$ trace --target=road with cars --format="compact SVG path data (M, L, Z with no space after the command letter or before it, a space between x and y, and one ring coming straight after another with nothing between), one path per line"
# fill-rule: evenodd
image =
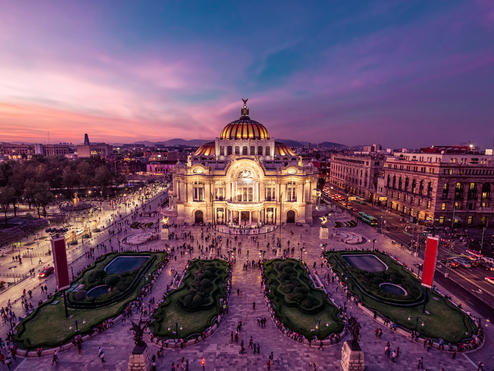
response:
M480 313L494 322L494 284L485 278L490 276L494 278L494 272L483 266L473 266L466 268L461 266L454 268L450 266L451 259L458 257L463 257L467 260L467 251L469 247L465 239L455 239L454 243L450 246L450 240L445 232L437 231L441 237L435 277L438 282L474 308ZM378 229L396 242L397 248L406 248L416 253L419 257L423 258L425 250L425 241L426 235L424 231L425 227L414 224L404 217L370 204L361 200L348 201L348 196L340 192L327 188L323 200L337 205L346 210L357 219L360 211L373 216L378 220Z

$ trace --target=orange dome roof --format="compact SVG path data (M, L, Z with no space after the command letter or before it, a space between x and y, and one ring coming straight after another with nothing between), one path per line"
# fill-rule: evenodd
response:
M206 157L211 156L215 156L215 142L207 142L199 147L194 154L194 156L201 156Z
M249 110L246 105L247 99L242 99L244 103L241 110L241 116L238 120L231 122L225 126L221 133L220 138L228 140L241 139L269 139L269 133L265 127L260 123L254 120L251 120L249 116Z
M275 156L287 157L292 156L290 157L296 156L295 152L288 146L286 144L279 142L275 142Z

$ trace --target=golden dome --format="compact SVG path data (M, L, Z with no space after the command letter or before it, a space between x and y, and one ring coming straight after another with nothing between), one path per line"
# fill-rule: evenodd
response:
M275 142L275 156L278 156L285 157L292 156L290 157L296 156L295 152L288 146L286 144L279 142Z
M241 110L241 116L238 120L231 122L225 126L220 135L220 139L232 140L239 139L269 139L269 133L265 127L260 123L254 120L251 120L249 116L249 110L246 105L247 99L242 99L244 103Z
M194 154L194 156L203 156L201 157L215 156L215 142L207 142L199 147Z

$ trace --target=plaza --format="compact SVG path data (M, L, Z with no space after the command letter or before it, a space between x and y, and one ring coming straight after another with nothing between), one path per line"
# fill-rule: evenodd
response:
M57 369L79 369L83 370L106 369L126 370L129 356L134 346L130 329L130 322L149 317L167 290L172 289L178 284L177 278L184 270L189 260L196 258L206 259L223 258L232 262L232 287L227 311L215 330L196 343L190 341L184 347L171 345L163 349L161 356L156 358L157 369L168 369L173 364L184 364L188 361L190 370L200 370L203 358L207 369L265 369L272 352L271 370L319 370L339 368L342 341L331 345L324 344L321 350L317 341L310 344L297 341L283 333L273 322L263 288L261 272L256 264L252 265L252 260L279 258L284 256L299 259L301 255L311 274L320 278L328 295L340 309L345 308L347 315L355 316L361 324L361 346L365 353L365 362L369 370L416 369L418 360L422 356L425 367L431 370L451 369L460 370L470 370L478 358L486 361L486 346L471 354L464 355L459 352L454 360L450 352L432 349L428 352L422 345L376 321L349 299L338 283L323 278L332 271L322 261L321 254L325 248L347 250L349 245L342 241L329 239L326 247L321 246L318 226L284 225L281 236L281 247L278 246L279 231L257 235L230 235L214 231L212 227L202 226L178 227L170 224L170 240L156 240L132 247L132 251L167 251L170 255L170 262L154 281L150 290L139 305L132 306L131 316L116 320L109 326L84 340L80 355L74 346L68 345L66 350L59 350ZM351 230L376 239L376 245L379 249L404 261L412 268L418 259L406 251L397 248L385 237L376 233L367 225L359 225ZM26 358L17 357L17 370L29 370L35 367L41 371L52 369L52 351L38 358L33 351L31 356ZM96 248L94 259L110 249L124 251L127 247L119 246L119 240L113 238L111 244L106 243L106 248ZM147 331L145 337L151 354L160 354L160 342ZM393 349L400 348L400 354L395 364L384 355L384 347L389 340ZM46 298L37 289L33 289L33 302ZM152 212L160 203L155 200L144 208ZM98 350L100 346L105 350L105 364L98 357ZM253 352L249 345L251 337L254 344L259 345L259 354ZM129 227L121 229L120 239L133 230ZM54 281L52 276L46 282L52 293ZM375 337L376 328L382 329L383 337ZM267 318L265 327L258 326L261 318ZM358 248L371 248L369 241ZM244 354L240 354L242 341L246 350ZM4 337L9 327L2 326ZM144 318L142 308L147 308ZM214 240L216 248L210 247ZM243 324L238 331L239 321ZM232 335L238 332L238 338ZM20 304L16 301L14 308Z

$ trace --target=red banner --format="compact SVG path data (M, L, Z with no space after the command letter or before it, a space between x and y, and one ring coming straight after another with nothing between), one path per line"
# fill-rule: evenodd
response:
M57 290L63 290L70 287L70 281L68 269L68 264L67 260L65 238L63 237L53 237L51 241L54 264L57 286Z
M436 265L439 241L439 237L428 237L426 245L425 256L423 267L422 278L422 285L431 289L434 276Z

